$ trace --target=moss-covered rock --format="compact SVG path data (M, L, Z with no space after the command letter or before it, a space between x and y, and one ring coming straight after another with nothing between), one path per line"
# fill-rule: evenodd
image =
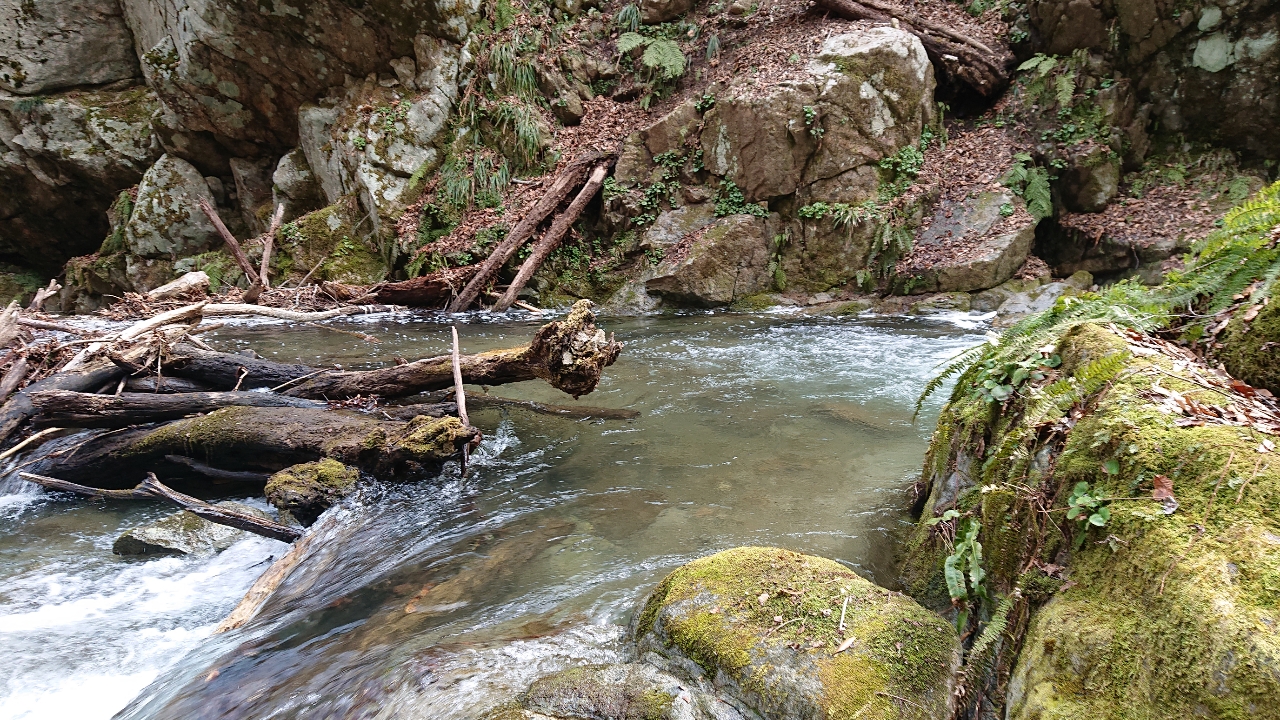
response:
M635 638L647 659L663 660L683 675L708 678L751 709L767 718L940 718L949 716L953 671L959 659L956 633L947 623L904 596L877 587L834 561L774 548L743 547L696 560L674 571L655 589L634 621Z
M269 502L281 511L282 517L287 514L305 526L309 526L325 511L352 490L359 479L359 471L334 460L327 458L314 462L294 465L271 476L266 485L264 493Z
M1280 394L1280 302L1272 301L1258 313L1252 321L1243 321L1245 311L1241 311L1228 326L1222 349L1216 354L1232 375L1252 385Z
M961 530L979 522L989 602L978 603L972 617L994 612L997 598L1008 600L1009 618L1025 617L1025 631L997 637L996 675L1008 671L1006 718L1072 718L1250 717L1271 714L1280 691L1280 643L1272 630L1280 620L1280 526L1274 510L1280 499L1280 471L1255 431L1223 424L1195 424L1160 407L1163 389L1210 406L1232 402L1230 395L1206 389L1184 357L1171 357L1134 345L1102 325L1082 324L1065 331L1056 344L1061 382L1053 404L1024 387L1007 405L992 403L969 388L967 377L943 412L926 460L925 476L930 488L924 518L957 509L956 523L920 524L911 540L902 581L925 605L950 605L944 569L947 527ZM1093 523L1066 515L1079 488L1108 509ZM1153 485L1170 481L1177 503L1152 500Z
M308 214L287 226L281 234L280 250L291 260L290 270L301 277L318 266L311 278L351 284L371 284L383 279L387 273L386 265L376 250L355 226L359 220L357 204L353 198L346 198L319 210Z
M536 681L522 697L522 704L525 710L558 718L589 720L604 718L611 720L712 720L723 715L716 713L716 704L723 702L714 696L651 666L638 663L575 667L546 676Z

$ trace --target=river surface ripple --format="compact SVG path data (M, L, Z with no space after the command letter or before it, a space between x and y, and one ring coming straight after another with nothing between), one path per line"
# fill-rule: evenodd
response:
M216 556L129 560L110 554L119 532L172 511L157 504L95 503L46 493L18 480L0 480L0 718L476 718L542 674L570 665L626 658L625 625L644 594L670 569L699 556L737 545L774 545L830 557L881 583L892 584L893 534L903 525L903 491L915 478L941 399L935 396L915 427L909 423L914 399L940 362L983 340L981 323L968 316L808 318L788 314L708 314L600 320L627 345L597 391L578 403L642 412L631 421L568 420L515 409L479 408L470 414L486 438L466 479L450 466L440 478L404 486L369 481L355 498L334 510L327 537L246 627L220 636L209 635L270 560L285 551L285 544L251 536ZM332 330L257 322L226 327L209 338L223 349L253 348L267 358L363 369L398 355L409 359L447 352L448 332L440 317L368 318L334 327L361 330L383 340L375 345ZM459 317L464 352L522 344L538 322L472 317ZM505 397L571 405L575 402L538 382L490 389Z

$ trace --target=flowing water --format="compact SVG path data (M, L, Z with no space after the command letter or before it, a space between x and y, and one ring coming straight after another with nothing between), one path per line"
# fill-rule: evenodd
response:
M477 718L547 672L574 664L626 658L626 624L639 601L666 572L691 559L739 544L774 545L830 557L883 584L892 584L893 534L904 524L904 491L917 474L940 398L930 403L917 426L909 423L915 397L939 362L983 339L973 318L809 318L785 315L697 314L600 321L627 345L597 391L577 403L638 410L633 420L575 420L511 408L477 408L470 415L486 437L464 479L453 465L438 479L400 486L371 482L317 527L325 536L253 620L237 631L211 637L211 631L284 544L260 538L245 539L217 556L130 560L111 555L111 543L122 530L170 512L154 504L99 504L48 494L11 479L0 490L0 718L338 718ZM332 330L269 323L227 327L209 339L223 349L253 348L267 358L360 368L397 356L413 358L446 352L448 332L438 317L336 324L380 337L378 345ZM538 323L472 319L459 327L465 353L524 343ZM494 395L569 405L575 402L539 382L490 389Z

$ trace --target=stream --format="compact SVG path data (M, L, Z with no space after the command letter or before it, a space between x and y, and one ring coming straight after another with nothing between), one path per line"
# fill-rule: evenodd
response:
M774 545L833 558L881 584L892 585L895 536L904 524L905 490L916 478L943 393L933 396L916 426L910 423L915 398L941 361L984 339L985 326L972 316L811 318L790 314L701 313L599 321L626 344L619 360L582 404L641 411L637 420L574 420L513 408L473 408L470 419L486 436L464 479L453 464L437 479L402 486L369 481L323 525L324 538L252 620L238 631L210 635L255 579L288 545L251 536L218 555L135 560L110 553L118 533L173 511L153 503L98 503L52 494L9 477L0 486L0 718L445 718L470 719L509 699L542 674L575 664L617 661L626 657L626 626L636 605L665 573L691 559L737 545ZM204 337L221 350L252 348L268 359L363 369L400 356L410 359L448 352L447 320L423 315L364 318L331 326L373 334L377 345L333 330L266 322L232 324ZM467 316L459 327L464 353L525 343L541 321ZM575 401L537 381L488 390L496 396L568 405Z

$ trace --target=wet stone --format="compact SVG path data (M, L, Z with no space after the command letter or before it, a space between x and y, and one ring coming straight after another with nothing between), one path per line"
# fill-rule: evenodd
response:
M156 521L128 530L117 538L112 549L115 554L128 556L151 555L203 555L222 551L249 535L247 532L205 520L188 511L183 510ZM265 519L271 519L268 514L256 508L233 501L215 503L216 507L252 515Z

